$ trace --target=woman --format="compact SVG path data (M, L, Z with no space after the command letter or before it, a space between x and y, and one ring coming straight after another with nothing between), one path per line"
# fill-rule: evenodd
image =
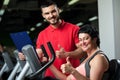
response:
M56 74L56 77L63 80L63 79L66 80L103 80L103 75L104 77L105 73L106 75L109 67L109 63L108 59L105 55L103 51L100 50L99 46L100 42L99 38L98 33L94 28L89 25L84 25L86 26L81 27L78 34L79 36L79 44L84 52L88 55L87 56L83 62L77 67L76 68L72 67L71 62L70 64L69 58L66 59L66 63L62 65L61 64L61 69L63 73L69 74L70 75L66 76L60 73L56 70L57 71L53 70L52 71L52 67L54 67L52 64L51 69L52 72ZM60 74L65 78L62 79L60 75ZM107 80L106 78L105 80Z

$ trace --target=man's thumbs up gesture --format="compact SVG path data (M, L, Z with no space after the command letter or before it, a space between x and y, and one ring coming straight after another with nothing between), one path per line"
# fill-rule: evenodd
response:
M66 58L67 56L66 52L62 46L60 45L58 45L59 50L56 50L56 56L59 58Z

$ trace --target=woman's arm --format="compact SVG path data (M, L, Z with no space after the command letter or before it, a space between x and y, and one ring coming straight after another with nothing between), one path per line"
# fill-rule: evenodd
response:
M90 79L86 77L81 74L76 70L74 69L76 68L72 68L70 74L74 76L76 80L90 80ZM69 75L66 80L71 80Z
M91 69L90 70L90 80L102 80L104 72L108 70L109 64L107 60L103 54L99 54L95 56L90 62Z
M58 70L57 69L54 65L52 65L49 67L52 72L55 76L57 78L61 80L66 80L66 78L67 76Z

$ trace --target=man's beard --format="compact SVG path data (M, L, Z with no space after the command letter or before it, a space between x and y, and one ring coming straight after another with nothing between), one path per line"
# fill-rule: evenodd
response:
M59 21L60 17L58 17L53 23L49 21L47 21L48 23L52 25L56 25Z

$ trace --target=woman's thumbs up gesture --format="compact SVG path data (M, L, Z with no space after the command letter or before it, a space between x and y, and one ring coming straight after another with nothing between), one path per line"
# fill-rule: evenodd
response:
M63 73L67 73L68 74L72 73L72 72L74 69L71 64L68 56L66 59L66 63L61 65L61 69Z

